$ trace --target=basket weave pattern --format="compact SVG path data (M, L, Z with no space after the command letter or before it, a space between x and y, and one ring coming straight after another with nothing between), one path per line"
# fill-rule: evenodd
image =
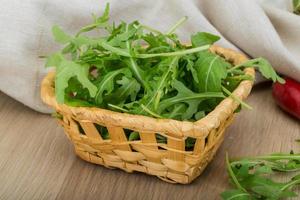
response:
M76 154L81 158L89 162L105 166L109 168L119 168L129 172L136 171L154 175L167 182L187 184L199 176L206 166L212 159L224 138L224 131L229 124L231 124L235 111L239 104L238 102L229 97L225 99L210 113L205 117L198 121L194 122L180 121L169 119L157 119L145 116L126 114L98 108L78 107L73 107L57 103L55 97L54 84L55 72L50 72L44 79L42 83L41 94L43 101L52 107L64 117L59 121L69 139L73 142ZM227 60L235 64L239 64L248 59L245 56L230 50L215 46L212 46L211 51L223 57ZM249 95L254 81L245 80L236 88L233 94L241 99L245 99ZM140 140L136 141L128 141L124 129L135 131L139 133ZM194 149L190 151L185 151L185 140L189 137L196 138ZM103 139L95 125L96 124L106 127L109 133L109 139ZM156 139L157 133L167 138L167 143L158 143ZM254 68L246 68L245 72L254 78Z

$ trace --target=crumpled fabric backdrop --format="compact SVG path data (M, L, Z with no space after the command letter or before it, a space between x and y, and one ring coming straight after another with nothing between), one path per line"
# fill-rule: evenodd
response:
M196 0L192 1L180 0L154 0L148 1L132 0L122 1L115 0L109 1L111 5L111 19L118 21L131 21L137 19L143 23L157 28L163 31L167 29L184 15L190 18L177 32L183 41L188 41L191 34L200 31L210 32L222 36L218 44L225 47L241 51L252 57L264 57L269 59L278 72L300 81L300 17L292 13L291 0ZM91 13L101 13L107 1L93 0L74 0L70 1L52 0L26 0L22 1L12 0L0 0L1 5L5 5L0 8L0 90L10 96L30 107L41 112L51 112L41 101L39 96L41 78L45 75L44 62L39 56L46 55L58 49L58 45L53 40L51 34L51 25L58 24L70 33L75 33L79 27L91 22Z

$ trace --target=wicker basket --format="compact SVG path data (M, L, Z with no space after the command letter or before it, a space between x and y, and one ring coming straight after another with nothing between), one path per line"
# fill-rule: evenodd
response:
M59 122L63 127L68 138L73 142L76 154L81 158L89 162L105 166L109 168L119 168L129 172L136 171L154 175L167 182L185 184L189 183L201 174L201 173L212 159L223 140L226 127L231 123L234 116L234 112L240 103L229 97L225 99L210 113L204 118L195 122L180 121L169 119L157 119L145 116L126 114L98 108L80 107L73 107L63 104L58 104L55 99L54 84L55 72L50 72L44 79L42 83L41 94L43 101L52 107L64 117ZM234 64L239 64L248 59L245 56L230 50L215 46L212 46L211 51L223 57ZM244 80L240 84L233 93L241 99L245 99L249 94L254 81ZM140 141L128 141L124 131L126 129L138 132L140 136ZM96 128L97 124L106 127L109 133L110 139L103 139ZM185 151L185 140L189 137L196 138L194 149L190 151ZM157 132L167 138L167 144L157 142L156 137ZM255 73L254 68L248 68L244 71L253 77Z

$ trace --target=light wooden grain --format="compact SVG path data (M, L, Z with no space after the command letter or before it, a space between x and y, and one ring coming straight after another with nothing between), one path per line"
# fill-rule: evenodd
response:
M18 103L0 92L0 199L8 200L23 199L27 200L38 199L116 199L206 199L219 199L219 193L230 187L227 180L226 170L224 166L224 155L227 150L232 157L264 154L274 152L294 150L299 151L299 145L293 141L300 138L300 123L282 112L273 103L270 89L260 86L255 88L247 102L255 109L251 111L243 110L226 132L225 140L218 152L216 157L201 176L189 185L175 185L162 182L156 178L139 173L129 174L120 170L113 170L87 163L76 157L71 144L68 140L63 131L50 116L37 113Z

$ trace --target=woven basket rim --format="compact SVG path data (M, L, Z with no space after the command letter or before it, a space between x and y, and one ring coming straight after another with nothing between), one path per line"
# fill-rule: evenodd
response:
M64 113L68 113L80 120L85 121L97 122L106 126L117 126L143 132L164 132L168 134L173 135L176 137L186 137L205 138L212 129L219 127L220 123L228 118L236 109L240 105L237 101L230 97L224 98L216 107L216 108L203 118L195 122L174 120L175 119L159 119L147 116L117 112L97 107L74 107L64 104L58 104L55 97L55 90L53 86L55 75L55 71L50 71L43 80L41 86L41 97L44 102L58 111ZM244 72L254 78L251 80L244 80L239 85L232 93L243 101L248 96L252 88L255 76L255 69L251 67L249 68L245 68ZM229 58L235 59L235 64L239 64L249 59L244 55L235 51L217 46L214 45L209 49L217 54L229 55Z

